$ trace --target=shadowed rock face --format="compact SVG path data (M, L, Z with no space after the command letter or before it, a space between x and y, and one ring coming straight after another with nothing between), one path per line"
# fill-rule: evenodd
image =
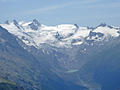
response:
M79 45L70 45L73 47L56 47L46 43L41 44L41 48L37 48L33 46L25 45L27 44L23 43L21 39L14 35L9 33L6 29L0 27L0 72L1 70L0 75L5 78L9 80L13 80L15 82L19 85L26 89L32 90L36 89L49 90L90 90L88 89L95 90L101 90L99 89L106 90L112 90L119 89L120 82L119 78L120 72L119 73L120 65L119 58L120 49L119 44L120 46L120 38L118 37L110 39L107 40L109 41L100 41L96 42L95 40L91 41L92 37L103 37L104 35L103 33L99 32L92 32L92 31L88 34L89 36L85 38L79 39L71 39L71 42L75 43L84 40L87 42ZM56 37L59 41L61 40L66 38L70 38L75 34L69 34L64 38L57 32L56 34L55 32L55 39ZM38 21L37 20L33 20L34 21L30 24L34 24L36 26L40 25ZM91 38L87 40L88 37L90 37ZM34 28L34 30L37 29L38 28ZM83 28L83 32L84 30L86 28ZM34 34L29 34L32 35Z
M8 25L10 24L8 20L7 21L6 19L5 24L9 24Z
M120 54L119 56L120 51L120 47L119 45L120 43L117 44L116 45L112 47L108 47L101 51L102 52L97 53L90 58L92 60L88 62L87 61L86 66L85 64L83 68L80 68L82 69L78 72L81 73L78 75L82 76L83 80L84 79L86 78L92 80L88 82L93 82L98 84L99 86L100 84L101 90L119 90L120 86L120 81L119 77L120 73L119 68L120 70Z
M32 23L28 25L30 26L30 28L34 30L38 30L38 28L42 25L37 21L39 20L34 19Z
M43 60L49 59L47 58L49 57L38 56L42 58L37 59L39 58L36 59L36 57L21 47L18 43L15 36L7 32L4 28L0 27L0 38L1 38L6 42L0 41L0 75L5 78L9 80L11 80L15 82L26 90L27 89L31 90L38 89L42 88L42 90L70 90L74 89L78 90L82 90L87 89L84 87L79 85L73 84L75 83L69 82L69 83L60 77L55 74L51 69L52 69L50 64ZM12 88L14 90L14 88L16 89L17 87L13 85L1 83L0 86L4 90L4 89L8 89L8 90ZM71 87L72 85L72 89ZM19 90L19 88L17 89Z
M34 25L39 26L41 25L38 20L34 19L33 22Z
M26 90L24 88L14 85L6 83L0 83L0 90Z
M98 35L98 37L100 37L104 36L104 34L97 32L99 33L94 32L90 32L89 36L91 39L93 35L94 36Z
M13 20L13 23L16 25L18 25L18 22L15 20Z

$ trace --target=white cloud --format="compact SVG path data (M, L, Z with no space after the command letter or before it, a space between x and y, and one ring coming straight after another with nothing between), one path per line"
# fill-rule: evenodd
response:
M74 3L66 3L64 4L58 5L50 6L42 8L34 9L26 12L23 14L30 14L28 15L32 14L36 14L40 13L38 14L43 13L49 11L50 11L62 8L72 5Z
M49 11L52 11L58 9L67 7L72 5L76 2L71 2L67 3L61 4L49 6L41 8L37 8L35 9L22 12L15 13L18 15L31 15L35 14L33 15L38 14L45 13Z
M18 15L32 15L45 13L49 11L53 11L54 10L63 8L74 5L74 4L78 4L76 5L81 4L86 4L96 2L101 0L83 0L79 1L69 2L66 3L54 5L41 8L37 8L35 9L22 12L15 13Z
M37 15L46 13L50 11L53 11L58 9L59 11L59 9L69 7L73 5L75 6L76 5L81 6L79 7L84 9L85 8L109 8L120 7L120 3L116 2L112 3L111 2L106 4L107 3L98 3L102 0L79 0L81 1L77 0L76 1L64 3L62 4L53 5L40 8L38 8L30 10L18 12L12 14L13 16L16 15L24 15L22 16L31 15ZM9 0L4 0L7 1L11 1Z

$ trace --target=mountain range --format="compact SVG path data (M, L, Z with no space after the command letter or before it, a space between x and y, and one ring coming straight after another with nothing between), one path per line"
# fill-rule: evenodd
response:
M120 28L108 25L103 23L95 27L83 27L76 24L64 24L53 26L48 26L40 23L38 20L34 19L34 20L30 22L26 22L22 21L18 22L16 20L10 21L7 20L4 24L0 24L0 77L6 80L9 80L15 83L14 87L23 89L28 90L120 90L120 81L119 77L120 73L119 68L120 70L120 54L119 56L120 50ZM1 82L0 85L3 83L5 82Z

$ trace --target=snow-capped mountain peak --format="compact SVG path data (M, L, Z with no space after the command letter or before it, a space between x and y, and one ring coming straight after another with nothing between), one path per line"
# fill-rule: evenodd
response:
M23 41L26 45L33 46L37 48L40 48L41 44L45 43L53 46L60 47L62 46L63 48L64 46L68 47L72 45L80 45L87 42L88 40L97 41L105 40L107 38L108 41L109 39L109 37L114 37L112 38L119 37L120 33L120 29L117 28L117 29L113 27L112 29L111 26L104 24L102 24L93 29L86 27L81 27L76 24L63 24L55 26L48 26L41 24L40 24L38 20L35 19L31 22L18 22L15 20L11 23L0 24L3 27L8 30L8 32L12 33L13 34Z
M120 31L115 28L111 28L111 26L106 26L108 25L102 27L102 26L96 28L93 32L98 32L102 33L107 36L109 35L114 37L118 37L119 35L118 31Z
M102 23L96 27L104 27L108 25L105 23Z
M29 24L29 27L34 30L38 30L38 28L42 25L38 22L39 21L35 19L32 21L33 22Z
M8 20L7 21L6 19L5 24L10 24Z
M40 24L38 20L34 19L32 23L37 26L40 26Z
M13 24L18 25L19 25L17 21L15 20L13 20Z

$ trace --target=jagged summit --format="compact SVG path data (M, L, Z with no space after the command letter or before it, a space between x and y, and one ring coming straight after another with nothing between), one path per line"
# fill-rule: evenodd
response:
M38 29L41 25L38 20L34 19L32 22L32 23L29 24L30 28L34 30L38 30Z
M9 24L5 23L0 25L9 31L8 32L12 33L13 34L23 41L26 45L32 46L36 46L34 47L38 48L44 43L54 46L59 47L67 47L73 45L80 45L86 43L88 42L86 41L92 40L94 42L109 40L110 37L115 38L120 36L120 29L118 28L113 28L113 27L108 25L104 23L101 24L95 28L82 27L77 25L78 24L62 24L55 26L48 26L41 24L40 24L38 20L35 19L31 22L20 22L22 23L15 21L17 20L13 20L13 24Z
M101 24L96 27L99 27L101 26L104 27L108 25L105 23L101 23Z
M33 22L31 22L35 24L33 25L40 26L41 25L37 19L33 19Z
M105 27L114 28L114 27L109 25L105 23L102 23L96 27Z
M7 20L6 19L5 24L9 24L8 25L11 23Z
M73 24L78 28L80 27L76 24Z
M16 21L18 20L13 20L12 22L18 29L23 30L23 27L19 24L20 23Z
M75 24L63 24L55 26L49 26L41 24L35 19L30 22L23 22L25 21L18 22L14 20L8 24L8 20L6 24L0 24L0 76L0 81L2 81L1 76L5 78L6 80L10 80L16 82L16 85L20 85L27 90L40 90L38 89L47 90L103 90L116 90L120 89L120 85L118 84L120 73L120 36L120 28L116 28L112 26L113 28L105 24L101 24L101 25L95 28L82 27ZM116 87L111 89L111 86ZM4 90L9 90L8 88ZM14 89L18 90L17 88ZM22 90L24 89L19 89Z
M13 20L13 23L16 25L18 25L18 22L15 20Z

